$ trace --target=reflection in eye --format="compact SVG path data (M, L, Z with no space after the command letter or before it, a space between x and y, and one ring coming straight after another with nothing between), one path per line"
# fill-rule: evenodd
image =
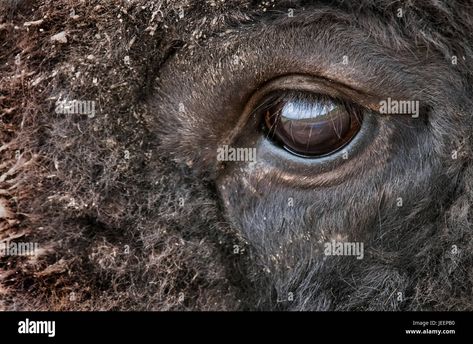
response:
M264 129L269 137L275 142L294 154L306 157L319 157L328 155L337 151L349 142L357 134L361 127L362 115L361 107L343 100L334 99L327 96L300 91L296 92L292 91L268 97L261 108L264 119Z

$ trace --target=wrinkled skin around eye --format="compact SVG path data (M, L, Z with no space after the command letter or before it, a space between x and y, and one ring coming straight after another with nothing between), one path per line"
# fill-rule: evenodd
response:
M333 153L350 141L360 128L361 124L361 112L352 104L323 97L314 97L310 95L298 95L300 96L287 99L283 98L264 112L264 123L269 137L282 145L289 151L297 155L312 157L318 157Z

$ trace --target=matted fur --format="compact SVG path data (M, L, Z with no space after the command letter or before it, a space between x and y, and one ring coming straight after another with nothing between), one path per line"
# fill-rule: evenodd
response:
M77 0L8 0L0 5L0 112L1 119L0 208L0 239L40 243L40 253L34 257L0 257L0 308L7 310L243 310L247 309L378 310L473 310L472 227L473 168L471 164L473 5L446 1L338 1L302 2L215 1ZM242 233L230 224L218 196L215 177L204 170L192 140L182 136L181 126L158 111L167 104L148 105L161 86L160 72L170 60L229 30L234 37L254 24L279 20L290 7L301 11L322 5L329 17L342 16L367 29L380 46L406 48L413 42L436 58L458 56L458 67L450 75L438 74L446 98L457 97L459 111L470 116L446 117L433 130L438 137L451 137L451 145L431 147L439 155L445 147L458 149L458 158L445 164L427 198L408 209L401 223L406 229L414 217L417 231L407 230L408 237L400 235L396 238L418 244L403 251L403 258L380 250L350 272L353 264L323 267L309 265L289 276L285 276L267 260L276 241L261 249L251 246L251 233ZM96 117L58 114L54 111L57 99L96 100ZM275 303L275 293L289 292L287 279L300 295L293 303ZM398 22L392 14L401 6L410 15ZM276 270L272 280L261 273L261 264ZM52 36L65 31L67 43L52 41ZM313 275L319 268L324 272L314 285ZM366 211L365 224L372 224L373 213ZM390 212L387 207L382 218L390 220ZM210 55L194 68L203 68ZM235 255L235 245L246 253ZM399 291L403 296L402 302L395 301ZM350 275L352 282L339 278Z

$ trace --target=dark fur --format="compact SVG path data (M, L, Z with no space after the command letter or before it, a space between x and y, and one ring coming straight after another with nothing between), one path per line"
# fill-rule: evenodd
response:
M202 2L198 1L29 1L8 1L0 5L0 98L2 122L1 176L9 170L1 187L0 200L8 211L0 228L0 237L39 242L43 251L36 259L1 257L0 307L7 309L237 310L254 309L332 310L473 310L472 232L473 169L471 165L473 6L445 1L394 2L390 1L290 1L268 6L251 1ZM353 80L366 91L383 97L418 98L424 106L421 121L384 117L372 122L376 133L348 162L332 161L325 165L291 162L268 173L261 167L251 170L240 164L219 169L215 160L216 147L229 136L253 91L272 78L291 73L314 73ZM331 258L320 255L321 243L334 238L365 242L365 257L361 262L350 257ZM100 106L95 118L54 114L55 99L65 97L96 100ZM68 44L52 44L48 37L61 31L68 31ZM22 24L48 15L39 26L26 27ZM344 54L350 56L349 66L338 63ZM287 18L287 8L295 8L295 18ZM294 197L295 207L287 208L287 197ZM397 8L404 8L404 18L396 18ZM403 197L403 208L396 207L396 197ZM458 56L458 66L450 63L452 55ZM458 150L458 159L451 159L452 150ZM71 7L75 8L76 19L69 16ZM183 5L185 18L177 16ZM233 253L237 244L244 253ZM293 292L294 301L283 301ZM290 174L300 176L287 182Z

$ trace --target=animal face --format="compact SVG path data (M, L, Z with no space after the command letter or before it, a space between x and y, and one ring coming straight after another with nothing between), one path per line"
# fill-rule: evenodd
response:
M164 145L177 160L206 175L215 183L225 217L250 246L254 274L261 274L260 301L261 307L314 310L347 309L403 309L416 287L412 271L418 271L416 257L423 254L442 226L441 215L456 189L462 166L456 155L469 118L470 98L465 92L458 66L440 51L433 52L429 42L421 45L411 36L402 34L403 22L395 13L386 13L387 22L372 14L353 14L336 8L315 5L298 11L294 18L284 13L246 24L208 39L203 45L184 49L168 61L161 73L158 91L153 103L156 112L161 114L159 131ZM292 117L303 116L302 125L288 120L285 143L273 139L276 134L264 120L270 111L276 119L276 131L283 125L278 118L284 110L270 107L292 105ZM339 116L348 117L347 128L326 114L325 124L310 125L328 105L343 101ZM351 245L363 243L364 257L359 261L353 254L327 255L331 244ZM216 157L220 147L255 151L254 159L228 159L222 162ZM317 156L310 156L311 148L316 151L330 140L342 145ZM360 125L347 140L336 131L349 130L351 111L359 113L350 122ZM280 100L266 100L277 92ZM297 152L297 142L303 151Z
M139 0L122 3L60 0L46 6L27 1L6 1L0 20L0 34L7 47L2 71L9 77L0 80L0 102L11 110L1 118L15 134L4 135L7 173L0 174L0 181L9 184L0 195L0 214L8 220L7 235L39 245L35 258L0 257L6 272L0 284L14 297L0 305L7 309L298 310L471 310L472 275L471 190L472 33L471 7L439 1L400 4L389 2L292 1L270 2L237 1L153 2ZM32 16L31 5L41 14L42 21Z

